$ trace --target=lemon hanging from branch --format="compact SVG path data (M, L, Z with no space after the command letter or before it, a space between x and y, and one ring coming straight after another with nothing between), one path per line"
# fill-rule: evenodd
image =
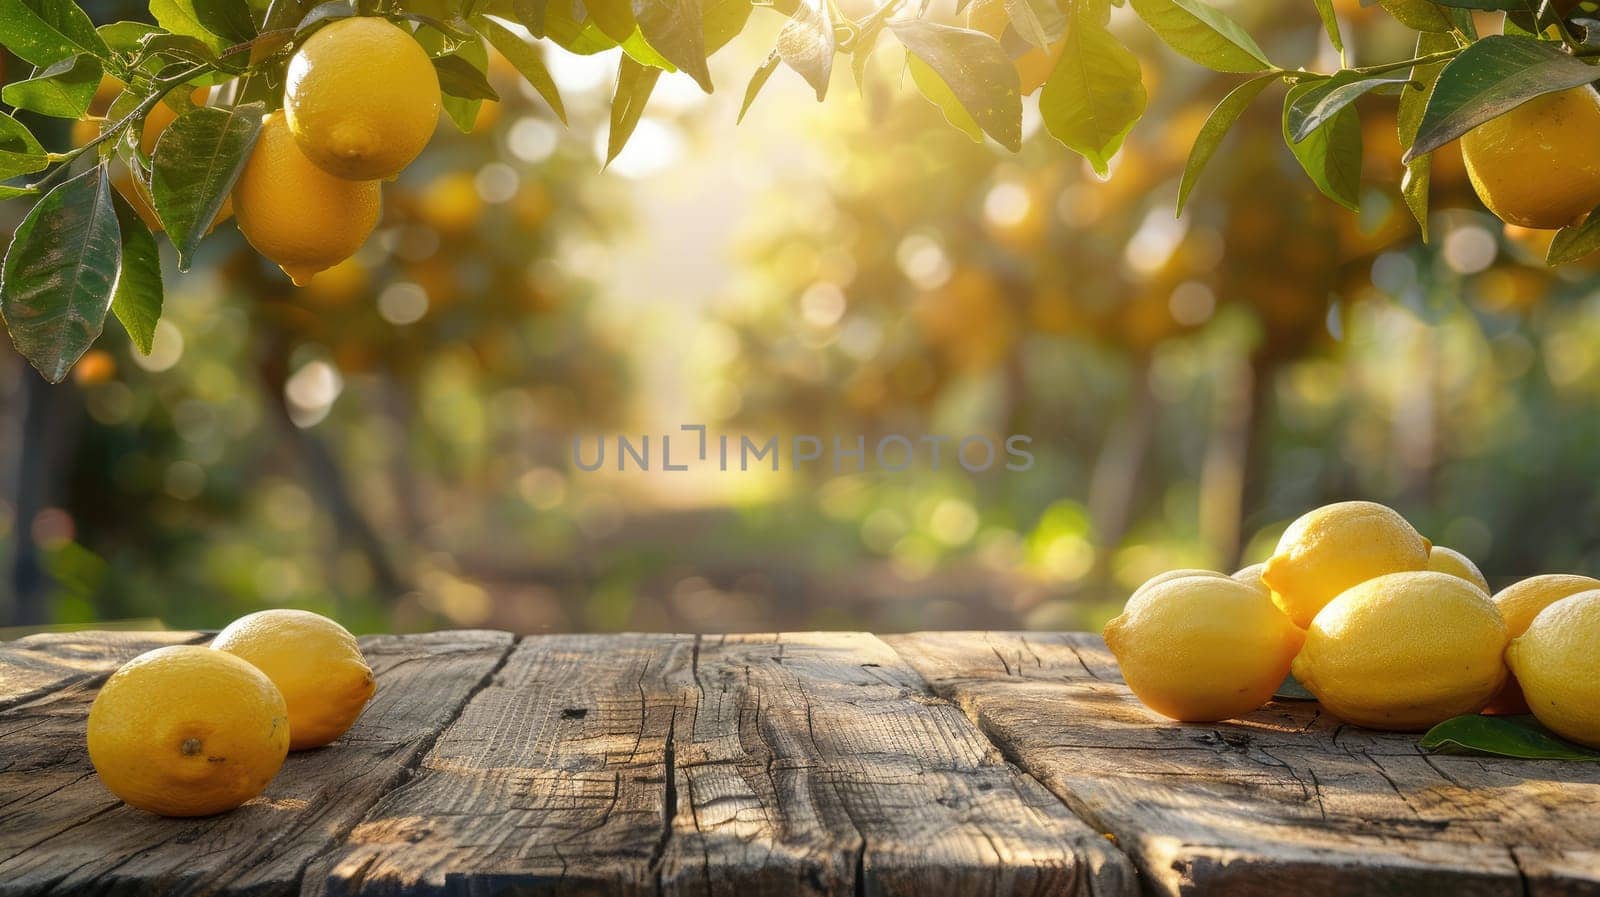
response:
M1588 85L1538 97L1471 130L1461 138L1462 155L1472 185L1485 206L1504 222L1529 228L1556 229L1576 223L1600 203L1600 158L1594 151L1600 144L1600 95Z
M325 171L343 178L360 181L393 178L427 146L439 118L441 94L437 73L426 52L410 34L384 18L358 17L332 22L306 40L289 62L285 85L285 110L290 131L306 156Z

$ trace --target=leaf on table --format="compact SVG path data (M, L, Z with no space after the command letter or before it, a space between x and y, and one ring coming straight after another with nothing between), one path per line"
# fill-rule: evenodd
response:
M1264 52L1250 35L1238 24L1218 10L1199 0L1131 0L1135 12L1173 50L1202 65L1219 72L1250 73L1263 71L1272 67Z
M496 20L480 16L473 21L480 32L498 52L502 54L540 95L563 123L567 123L566 111L557 86L543 59L543 53Z
M1298 99L1317 86L1317 82L1305 82L1291 88L1286 97L1283 120L1284 139L1301 167L1324 195L1354 212L1359 210L1359 189L1363 147L1360 121L1354 106L1345 106L1298 142L1290 134L1290 111Z
M179 271L187 271L200 241L209 231L244 166L259 133L264 107L260 103L231 108L197 107L180 114L162 134L154 150L151 172L151 191L156 212L177 252Z
M620 153L639 122L644 108L662 72L656 68L644 66L625 54L620 60L616 89L611 108L606 162L608 166Z
M1211 112L1195 139L1180 182L1176 214L1181 215L1198 178L1217 151L1221 142L1248 106L1278 76L1268 74L1243 82L1228 93Z
M25 61L39 67L46 67L79 53L88 53L102 59L109 57L109 49L96 30L89 16L72 0L0 0L0 44Z
M59 383L100 334L116 288L121 261L121 246L107 169L100 164L55 187L38 202L19 225L0 266L0 309L16 349L51 383Z
M26 126L9 115L0 112L0 181L42 170L49 165L48 154Z
M1538 96L1591 83L1600 71L1584 62L1561 51L1558 44L1527 37L1494 35L1473 43L1445 65L1438 77L1421 119L1415 140L1404 156L1405 162L1462 136L1466 132Z
M39 71L28 79L13 82L0 89L0 100L18 109L24 109L46 116L75 120L82 118L87 112L102 77L102 66L100 60L90 54L81 54L59 61Z
M996 40L980 32L911 19L890 22L889 27L915 60L927 68L921 74L913 63L913 75L925 95L943 110L952 123L972 133L960 118L964 115L976 127L1013 152L1020 149L1022 108L1018 75L1008 56ZM930 73L949 91L944 97L929 80Z
M1463 715L1441 722L1424 734L1419 743L1421 748L1430 753L1529 759L1563 760L1591 762L1600 761L1600 752L1565 741L1544 727L1533 716L1501 716Z
M713 88L708 66L704 27L700 0L632 0L633 13L640 33L648 44L679 69L690 75L706 94L712 92Z
M1051 135L1090 162L1096 173L1103 177L1108 173L1108 164L1146 108L1147 94L1141 79L1141 68L1137 57L1123 46L1105 27L1087 16L1078 16L1067 32L1064 48L1042 89L1039 106L1044 125Z
M776 42L776 51L785 64L802 76L813 89L818 101L824 100L831 76L832 64L838 48L834 25L827 0L799 0L798 6L780 32Z
M122 244L120 273L113 296L111 309L141 354L150 355L156 327L162 311L164 296L159 247L155 239L134 208L119 194L114 191L112 198Z

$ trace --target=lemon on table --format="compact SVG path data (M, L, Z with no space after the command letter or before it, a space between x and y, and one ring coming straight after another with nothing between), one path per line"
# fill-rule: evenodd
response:
M318 614L294 609L275 609L250 614L231 623L214 638L211 648L239 657L260 669L281 690L287 705L291 751L327 745L350 728L375 690L374 678L353 635L338 623Z
M1600 579L1574 574L1543 574L1519 581L1495 594L1493 600L1505 621L1510 637L1514 639L1522 635L1538 614L1553 603L1576 594L1600 588ZM1530 712L1525 700L1517 678L1514 674L1483 711L1490 714L1511 715Z
M289 128L302 151L319 167L339 177L360 181L393 178L425 148L437 124L442 100L437 74L426 51L410 33L383 18L362 16L338 20L317 31L293 54L286 72L284 103Z
M1266 562L1262 577L1283 609L1298 627L1306 628L1323 607L1347 589L1369 579L1391 573L1423 570L1427 567L1430 545L1399 513L1383 505L1365 501L1347 501L1323 506L1296 519L1280 538L1274 555Z
M1321 609L1308 629L1303 649L1292 665L1294 675L1335 717L1370 728L1406 731L1420 730L1457 715L1477 712L1502 685L1508 673L1502 656L1509 638L1500 614L1486 594L1460 577L1434 571L1391 573L1354 586Z
M1600 159L1591 151L1600 139L1600 95L1587 85L1539 96L1467 132L1460 140L1463 160L1474 190L1487 208L1506 223L1537 229L1554 229L1576 223L1600 203Z
M1505 655L1536 718L1557 734L1584 745L1600 748L1600 590L1581 592L1556 601L1538 613L1522 635L1512 641Z
M88 753L93 766L108 789L131 806L167 816L204 816L232 809L261 793L282 765L289 745L289 723L284 698L271 681L255 667L235 657L200 646L185 645L155 649L129 661L106 681L90 708L87 723Z
M1165 716L1184 721L1213 721L1240 716L1262 706L1280 685L1301 642L1302 634L1260 590L1216 574L1170 580L1148 588L1129 600L1122 614L1106 625L1104 636L1130 689L1146 706Z
M331 175L308 160L289 133L282 111L269 114L263 121L260 134L231 195L240 231L257 251L280 266L297 285L305 285L316 274L353 255L376 227L381 209L380 184L376 181L351 181Z
M1490 590L1489 583L1475 563L1463 553L1444 546L1435 545L1430 548L1427 569L1457 576L1477 586L1487 594Z

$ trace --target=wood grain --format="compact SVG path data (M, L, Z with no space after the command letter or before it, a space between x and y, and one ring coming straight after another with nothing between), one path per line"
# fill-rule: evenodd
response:
M298 894L306 867L331 849L377 799L411 772L413 764L508 653L512 638L502 633L464 632L362 639L363 649L377 674L377 694L351 731L329 748L292 754L263 796L230 813L201 819L165 819L122 805L96 778L83 747L85 715L99 681L137 649L122 637L105 639L104 659L93 661L92 641L74 643L72 667L101 672L70 681L49 695L0 714L0 737L7 746L0 785L0 894ZM13 648L0 649L0 665L16 661Z
M1176 724L1144 709L1124 686L1107 649L1097 637L1081 634L924 633L886 638L944 696L955 702L1016 762L1035 775L1090 824L1115 837L1137 864L1147 889L1157 894L1302 895L1600 895L1600 765L1423 755L1413 735L1379 733L1342 725L1308 702L1277 702L1237 722L1205 725Z
M675 754L677 807L661 873L664 894L1086 895L1135 893L1128 861L1034 781L1011 767L954 706L931 695L922 679L875 636L855 633L704 637L689 671L693 710L678 722Z

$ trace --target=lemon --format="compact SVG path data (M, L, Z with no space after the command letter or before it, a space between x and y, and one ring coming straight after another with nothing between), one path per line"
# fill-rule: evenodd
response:
M1571 574L1545 574L1524 579L1496 593L1493 598L1506 624L1510 637L1514 639L1522 635L1536 617L1547 607L1556 602L1581 592L1600 589L1600 579ZM1518 714L1530 712L1517 678L1513 675L1483 711L1492 714Z
M1258 563L1246 567L1232 574L1230 578L1243 583L1257 589L1270 597L1271 591L1262 579L1262 574L1265 567L1265 563Z
M330 175L307 159L289 133L283 112L274 112L264 119L258 140L231 195L239 229L256 250L281 266L297 285L305 285L313 275L355 254L376 226L382 205L378 181L350 181Z
M1106 625L1104 636L1130 689L1146 706L1160 714L1183 721L1212 721L1244 715L1265 703L1281 683L1301 642L1301 634L1261 591L1214 573L1209 576L1190 576L1157 584L1130 599L1122 614Z
M1182 568L1166 571L1156 575L1147 580L1136 589L1130 599L1137 597L1147 591L1165 583L1181 579L1198 576L1202 577L1225 578L1222 574L1213 571L1195 568Z
M1444 546L1434 545L1430 550L1426 569L1457 576L1477 586L1487 594L1491 591L1489 583L1475 563L1463 553Z
M1378 576L1396 572L1425 570L1431 545L1399 514L1383 505L1362 500L1325 505L1296 519L1280 538L1274 555L1266 562L1262 578L1284 610L1299 627L1306 628L1321 609L1346 589Z
M358 181L393 178L421 152L431 137L439 117L441 96L437 75L429 56L411 34L383 18L353 17L336 21L315 32L293 55L287 69L284 100L289 128L304 153L319 167L339 177Z
M350 728L375 690L374 678L353 635L329 618L303 610L277 609L252 613L233 622L215 637L211 648L237 656L260 669L281 691L287 704L291 751L329 744Z
M1513 640L1505 655L1537 720L1559 735L1584 745L1600 748L1600 590L1589 590L1558 600L1538 613L1522 635Z
M118 798L135 807L166 816L204 816L232 809L261 793L283 764L289 743L289 723L284 698L271 681L254 666L228 654L193 645L161 647L132 659L108 679L92 703L87 720L88 757L102 781Z
M1302 651L1293 664L1293 674L1334 715L1350 723L1373 728L1406 731L1421 730L1451 717L1478 711L1503 684L1508 674L1502 657L1508 638L1506 627L1490 598L1475 586L1457 576L1433 571L1393 573L1362 582L1337 597L1318 613L1309 628Z
M1600 161L1591 150L1600 140L1600 95L1587 85L1541 95L1467 132L1460 140L1464 163L1474 190L1487 208L1505 222L1529 228L1554 229L1578 222L1600 202Z

